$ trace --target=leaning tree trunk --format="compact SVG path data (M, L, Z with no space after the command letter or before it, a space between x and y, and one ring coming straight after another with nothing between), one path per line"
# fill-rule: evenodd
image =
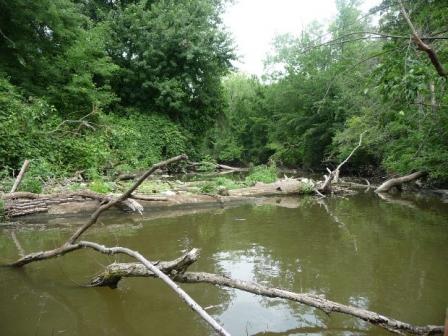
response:
M420 171L402 177L394 178L393 178L386 181L378 187L375 191L376 193L389 192L391 188L402 185L404 183L410 182L419 178L427 174L426 173L421 171Z

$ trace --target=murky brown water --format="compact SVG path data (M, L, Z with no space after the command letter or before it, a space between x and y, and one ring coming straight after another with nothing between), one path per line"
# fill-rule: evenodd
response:
M153 220L118 218L87 234L86 238L106 244L126 246L137 250L151 259L171 259L194 246L202 249L201 259L190 270L224 273L230 276L294 290L323 294L329 299L373 310L398 319L417 324L443 324L448 301L448 205L435 200L408 201L396 204L381 200L375 195L360 194L349 198L328 199L322 205L310 199L291 199L280 203L289 207L270 205L245 205L228 209L212 209L202 213ZM0 269L0 335L212 335L211 330L164 285L156 279L125 279L117 290L79 287L109 262L129 260L124 257L107 257L91 251L79 251L54 260L32 264L21 270ZM206 284L182 285L202 306L214 306L208 310L234 335L380 335L386 333L359 320L338 314L326 315L309 307L282 300L264 298L234 290L217 288ZM26 252L56 247L71 233L71 228L35 230L28 229L15 232ZM0 263L15 260L18 252L11 236L11 228L0 229Z

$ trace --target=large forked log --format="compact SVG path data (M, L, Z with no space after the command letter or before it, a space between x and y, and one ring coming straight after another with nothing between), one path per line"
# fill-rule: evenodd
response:
M417 335L431 335L442 334L444 329L443 326L416 326L387 317L375 312L364 309L346 305L325 299L323 296L304 293L297 293L282 289L276 288L270 288L254 282L239 280L216 274L200 272L179 272L171 275L175 281L183 283L206 283L214 285L238 289L247 292L268 297L286 299L317 308L327 313L336 312L356 317L365 321L383 328L395 333L407 333ZM108 286L115 289L119 281L124 277L152 277L155 275L147 269L144 265L136 263L115 263L106 267L105 271L91 280L90 286ZM189 261L188 265L198 258L198 255L194 255Z
M108 248L96 243L84 241L80 241L78 245L85 248L91 248L101 253L110 255L119 254L125 254L134 258L137 259L146 270L151 272L166 283L172 290L176 292L181 299L214 329L219 335L230 336L230 334L221 326L198 304L167 275L161 270L145 258L139 253L130 249L121 247L116 247ZM197 253L195 250L193 253Z
M107 266L107 271L103 272L90 281L89 287L102 287L107 286L111 288L116 288L120 280L124 277L130 276L135 277L142 276L140 277L155 276L153 272L149 270L140 263L127 263L125 268L122 267L123 263L113 263ZM153 263L159 270L168 275L173 276L177 274L185 272L188 267L196 261L198 260L199 254L199 250L195 248L175 259L171 261L159 261Z
M362 144L363 135L364 135L366 131L365 131L360 134L359 142L358 145L354 148L344 161L343 161L332 171L327 168L327 170L329 174L324 176L325 178L324 182L322 184L318 189L319 194L320 193L327 194L332 192L331 184L333 180L338 180L340 172L340 170L344 164L346 164L356 151Z
M426 175L426 173L421 171L420 171L401 177L389 179L379 186L375 191L376 193L380 193L387 192L392 188L396 186L399 186L404 183L410 182Z

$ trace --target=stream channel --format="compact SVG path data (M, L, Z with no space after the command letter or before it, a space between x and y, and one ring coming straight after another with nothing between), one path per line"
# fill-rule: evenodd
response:
M111 246L118 245L137 250L151 260L171 260L193 247L201 248L201 257L189 270L225 274L232 277L299 292L322 294L331 300L364 308L416 325L436 324L443 325L448 304L448 204L431 197L396 198L385 202L373 193L361 193L353 196L329 198L319 201L311 197L272 198L258 204L240 204L225 208L188 209L156 216L118 214L103 218L82 238ZM83 288L90 278L112 261L131 261L125 256L112 257L102 255L90 250L82 250L52 260L30 264L22 269L0 268L0 336L43 335L118 335L213 335L212 331L159 280L141 278L123 279L116 290L105 288ZM206 284L181 284L183 288L204 307L233 335L388 335L386 331L351 317L335 313L328 316L323 312L297 303L261 297L236 290L216 287ZM18 258L18 251L13 235L27 253L52 248L61 244L81 221L69 218L57 220L40 216L33 224L0 227L0 263L4 264Z

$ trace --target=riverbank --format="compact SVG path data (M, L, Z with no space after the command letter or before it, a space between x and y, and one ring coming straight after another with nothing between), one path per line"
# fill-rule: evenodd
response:
M109 211L123 210L127 211L133 210L137 203L141 208L137 206L139 212L145 212L194 207L221 206L226 204L250 202L262 197L307 194L312 193L314 189L314 183L308 179L298 179L287 178L271 183L258 182L249 187L230 189L214 181L212 193L202 193L200 186L209 185L212 181L183 182L149 181L130 197L132 204L122 202L118 207L112 207ZM44 213L54 217L61 216L86 216L93 212L101 202L115 198L119 194L102 194L87 190L80 190L75 192L66 190L50 194L39 194L20 192L3 195L5 215L11 218L15 218ZM166 184L171 188L167 190L161 190L166 188ZM235 181L232 186L239 186Z

